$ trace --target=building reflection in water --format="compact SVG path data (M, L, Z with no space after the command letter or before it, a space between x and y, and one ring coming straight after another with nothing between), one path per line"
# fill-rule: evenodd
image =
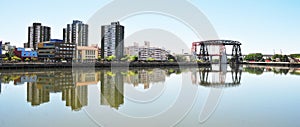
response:
M40 73L37 75L37 79L36 82L28 82L27 85L27 101L31 103L32 106L36 106L50 101L50 93L56 93L61 92L62 94L62 100L66 102L66 106L70 106L72 110L76 111L81 109L82 107L87 105L87 90L88 90L86 85L82 85L82 77L80 73L69 71L49 71L51 72ZM95 79L94 82L96 82Z
M142 84L144 85L144 89L149 89L150 85L150 83L161 83L165 82L166 76L166 69L162 69L157 68L153 69L147 69L131 70L126 73L125 80L124 82L129 84L133 84L134 87L136 87L140 84Z
M9 71L0 73L0 94L3 90L3 84L5 85L13 81L15 85L26 84L27 88L27 101L33 106L38 106L50 102L50 93L62 93L62 97L61 100L65 101L66 106L71 108L72 110L77 111L88 105L88 85L93 85L100 84L100 105L110 106L112 108L119 109L120 105L124 104L124 83L134 86L135 87L142 85L145 90L150 88L157 83L164 83L167 77L173 74L177 75L181 73L191 72L191 77L192 83L207 87L219 88L240 86L242 72L247 72L250 74L254 74L259 75L266 72L271 72L275 74L283 74L300 75L300 69L296 68L280 67L271 67L249 66L242 67L238 66L223 67L217 66L213 66L208 68L180 68L141 68L126 70L117 69L115 70L106 69L96 70L79 69L73 70L68 69L56 70L35 70L10 73Z
M101 90L100 99L101 97L100 105L108 105L114 108L118 109L119 106L124 103L124 95L123 97L124 89L124 85L123 76L120 71L117 71L103 70L101 74Z

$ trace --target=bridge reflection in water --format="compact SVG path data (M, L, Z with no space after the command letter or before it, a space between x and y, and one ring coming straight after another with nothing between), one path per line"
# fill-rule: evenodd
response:
M192 75L193 82L194 84L198 84L202 86L208 87L219 88L232 87L239 86L241 81L241 78L243 70L241 66L239 65L230 65L230 69L228 71L227 67L228 68L227 64L213 64L211 67L201 68L198 69L198 71L194 71ZM231 80L225 78L229 75L227 74L230 73ZM200 77L199 78L195 78L198 77ZM197 79L198 79L200 80L198 81Z

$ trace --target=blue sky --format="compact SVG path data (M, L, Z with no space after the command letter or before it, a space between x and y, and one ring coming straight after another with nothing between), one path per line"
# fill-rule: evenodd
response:
M260 52L272 54L274 49L276 53L280 53L280 49L284 54L295 53L299 53L300 43L299 33L300 27L300 7L299 9L300 1L294 0L223 0L188 0L202 11L205 14L216 30L220 38L237 40L243 43L242 47L243 53ZM112 0L87 0L83 1L65 0L1 0L0 5L0 40L5 41L3 42L9 41L18 46L22 46L22 43L27 42L27 27L31 25L34 22L40 22L44 25L50 26L52 31L52 38L62 38L62 30L66 25L76 19L86 22L96 11L110 2ZM127 31L134 31L135 27L126 27L125 25ZM188 44L191 40L183 38L183 41L187 41Z

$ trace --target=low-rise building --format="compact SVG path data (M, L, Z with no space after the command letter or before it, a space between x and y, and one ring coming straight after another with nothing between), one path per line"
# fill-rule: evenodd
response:
M166 61L167 59L167 54L169 54L169 51L167 51L164 49L156 47L150 47L150 42L145 41L144 44L144 46L139 46L138 43L134 43L134 46L130 46L125 48L125 51L126 55L137 56L138 56L138 60L144 61L149 59L150 58L156 61Z
M98 58L98 48L91 46L77 46L76 53L76 61L79 62L96 62L96 61Z
M151 48L141 48L139 49L138 60L149 60L147 59L151 58L156 61L166 61L167 59L167 57L168 51L167 51L163 49L154 47L149 47Z
M138 53L140 48L138 43L134 42L134 45L132 46L125 47L124 51L126 55L138 56Z
M34 49L28 48L15 48L14 53L17 57L21 58L22 62L23 61L27 58L31 60L35 58L36 60L38 56L37 53L37 51L32 50Z
M13 50L17 47L12 45L11 46L10 42L4 42L6 43L2 44L2 54L5 54L11 51L15 51Z
M38 56L40 60L45 61L62 61L60 60L72 61L73 58L75 54L75 51L76 45L71 43L66 43L62 41L64 40L54 39L49 40L51 41L38 43Z

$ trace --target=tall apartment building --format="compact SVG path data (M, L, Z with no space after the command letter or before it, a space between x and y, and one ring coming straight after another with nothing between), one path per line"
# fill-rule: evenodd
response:
M46 26L42 26L42 24L40 23L33 23L33 26L29 26L28 29L28 40L27 44L24 44L24 48L31 48L35 50L37 50L37 44L41 42L48 41L50 41L51 37L51 28Z
M112 22L111 25L105 25L101 27L101 55L103 58L114 55L117 59L121 59L124 55L124 26L120 25L120 23L118 22Z
M67 26L68 27L63 29L63 38L64 42L69 43L76 44L78 46L88 46L88 25L83 23L82 21L77 20L73 20L73 22L72 24L68 24Z

